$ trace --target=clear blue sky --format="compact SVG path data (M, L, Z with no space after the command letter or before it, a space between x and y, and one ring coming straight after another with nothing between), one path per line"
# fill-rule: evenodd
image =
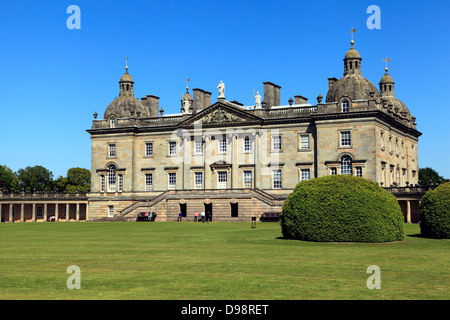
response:
M2 76L0 80L1 101L0 162L15 171L26 166L42 165L53 172L55 179L72 167L90 168L90 136L85 130L90 128L95 110L102 117L107 106L119 93L118 81L124 72L125 57L129 56L129 71L135 82L135 97L140 98L150 93L160 97L160 104L167 113L179 113L180 100L185 91L185 78L190 77L190 88L199 88L213 92L213 102L217 93L216 87L221 79L226 83L226 99L239 101L247 105L253 103L253 89L263 91L263 81L270 81L280 85L282 105L295 95L304 95L314 104L318 94L327 95L328 77L342 78L344 56L350 46L350 29L356 27L355 48L362 54L362 74L377 86L384 73L384 57L390 57L389 72L395 82L395 95L409 107L411 114L417 117L418 130L423 133L419 145L419 167L433 167L446 178L450 178L450 99L447 95L450 87L450 26L450 1L321 1L246 1L242 0L212 1L2 1L0 18ZM69 30L65 24L69 16L65 11L73 3L81 8L81 30ZM366 22L371 14L365 12L372 3L381 8L381 29L367 29Z

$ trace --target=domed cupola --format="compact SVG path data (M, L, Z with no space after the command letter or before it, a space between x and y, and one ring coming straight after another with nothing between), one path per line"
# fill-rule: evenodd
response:
M392 112L401 115L402 117L410 120L411 116L409 110L405 104L401 101L395 97L394 90L394 82L392 77L388 73L388 69L386 64L385 73L381 79L379 85L381 95L384 105ZM382 61L391 61L387 59Z
M344 57L344 73L342 78L331 83L326 98L326 102L338 102L344 95L352 100L364 100L375 99L380 96L378 91L374 84L362 76L361 67L361 61L362 59L359 53L354 47L354 42L352 38L351 47Z
M119 97L115 98L110 104L107 108L104 114L104 119L107 119L115 123L115 119L124 118L136 117L145 118L149 117L148 109L144 106L142 102L134 97L134 82L132 77L128 72L128 66L126 65L124 74L121 78L119 82L119 89L120 87Z

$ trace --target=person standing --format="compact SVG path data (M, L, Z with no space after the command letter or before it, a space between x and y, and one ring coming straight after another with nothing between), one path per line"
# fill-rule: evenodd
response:
M178 216L177 222L178 221L180 221L181 223L182 219L182 213L180 212Z
M203 224L205 221L205 213L203 210L201 213L201 218Z
M198 214L196 210L194 213L194 222L197 222L198 218Z

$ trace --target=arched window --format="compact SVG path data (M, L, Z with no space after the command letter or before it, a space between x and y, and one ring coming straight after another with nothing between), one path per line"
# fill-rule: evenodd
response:
M110 119L110 128L115 128L116 123L116 119L113 115Z
M115 192L116 190L116 169L115 165L110 165L108 168L108 192Z
M357 70L358 66L358 61L355 61L355 67Z
M344 175L352 175L352 160L350 156L346 155L341 158L341 174Z
M346 100L342 103L342 112L349 112L349 102L350 101Z

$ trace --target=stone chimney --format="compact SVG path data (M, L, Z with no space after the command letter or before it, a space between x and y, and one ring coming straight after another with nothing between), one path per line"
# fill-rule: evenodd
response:
M277 85L270 82L263 82L264 86L264 98L263 103L265 107L265 108L270 109L271 107L280 105L280 91L281 87Z
M206 108L211 105L211 92L205 91L203 93L203 108Z
M307 104L308 98L306 98L300 95L296 95L295 97L294 95L295 101L296 106L298 104Z
M203 109L204 103L204 90L198 88L194 88L193 91L193 113L195 113Z
M335 77L331 77L333 78L328 78L328 79L329 88L330 90L333 85L337 80Z
M142 98L141 97L141 102L145 105L148 111L150 117L158 117L159 115L159 97L152 95L147 95L146 97Z

